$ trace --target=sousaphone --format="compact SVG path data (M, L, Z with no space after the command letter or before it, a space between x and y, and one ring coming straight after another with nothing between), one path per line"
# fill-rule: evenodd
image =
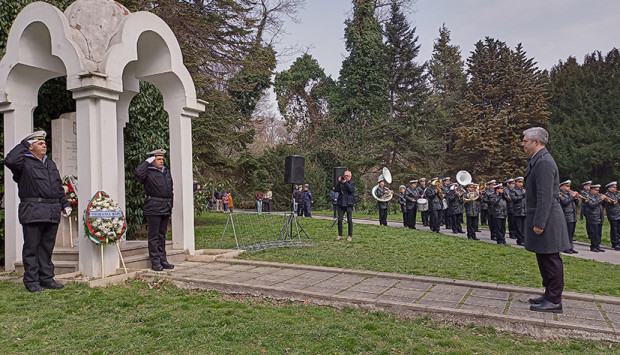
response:
M379 187L379 183L372 189L371 193L374 198L381 202L387 202L391 200L393 196L393 191L388 189L390 193L385 195L380 198L376 197L375 193L378 187ZM385 180L388 185L392 182L392 177L390 171L385 166L382 171L382 173L378 178L378 182L382 181L380 180Z

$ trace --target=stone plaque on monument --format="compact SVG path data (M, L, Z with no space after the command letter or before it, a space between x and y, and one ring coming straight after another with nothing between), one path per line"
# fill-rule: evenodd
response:
M77 137L76 116L75 112L62 114L58 119L52 120L52 158L56 164L60 173L61 178L68 176L72 176L77 177ZM79 233L77 225L77 221L75 217L63 217L59 226L56 242L56 246L71 246L72 242L71 237L76 238ZM69 218L71 221L71 227L69 224Z

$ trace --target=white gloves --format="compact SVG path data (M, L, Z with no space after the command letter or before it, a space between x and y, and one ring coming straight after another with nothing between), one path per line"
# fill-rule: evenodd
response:
M31 139L33 140L28 140L27 142L30 146L39 140L37 139Z
M150 157L145 160L147 163L151 163L155 160L155 156L152 156Z
M73 210L69 207L67 207L64 209L63 216L65 216L66 217L70 215L72 211Z

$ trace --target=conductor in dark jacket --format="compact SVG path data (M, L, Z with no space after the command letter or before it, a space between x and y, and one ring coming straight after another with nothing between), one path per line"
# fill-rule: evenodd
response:
M563 212L558 200L559 190L559 178L557 166L552 156L545 147L548 141L548 134L546 130L540 127L534 127L524 131L522 145L526 154L531 158L525 173L527 214L525 226L525 249L536 254L545 292L543 296L530 299L530 309L534 311L562 313L562 293L564 285L564 278L563 267L560 252L570 248L568 234Z
M5 164L12 172L14 181L18 184L18 193L20 200L18 215L23 229L24 242L22 252L24 271L23 281L27 290L31 292L38 292L46 289L60 289L64 287L53 279L54 275L54 265L51 260L61 213L68 215L72 212L63 188L59 172L54 162L47 157L46 132L38 131L27 136L5 156Z
M165 269L174 269L173 265L168 263L165 248L167 227L171 215L173 204L173 181L169 170L164 165L164 158L165 150L159 149L147 153L148 158L135 169L134 176L144 185L146 196L143 208L143 214L147 220L148 230L148 248L153 270L158 271Z
M339 193L338 206L338 236L335 240L341 240L343 232L342 227L342 223L345 211L347 215L348 231L348 241L352 241L353 222L352 221L352 210L355 203L355 183L352 179L351 181L352 175L350 171L345 171L344 175L338 178L338 183L336 189Z

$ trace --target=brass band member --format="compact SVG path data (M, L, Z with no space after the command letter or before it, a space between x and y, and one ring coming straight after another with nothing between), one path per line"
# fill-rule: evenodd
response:
M441 223L439 224L444 225L446 229L452 229L451 222L449 207L447 201L447 197L450 191L451 179L450 177L444 177L442 180L441 190L443 195L442 205L442 211L440 215Z
M610 232L610 236L612 247L616 250L620 250L620 204L617 203L620 198L620 194L617 190L617 182L613 181L606 185L607 191L605 194L608 198L605 203L608 221L609 221L611 229Z
M407 227L411 229L417 229L415 225L417 216L417 201L420 196L419 191L417 187L418 180L410 180L410 187L406 189L405 195L407 212Z
M505 198L503 185L501 183L494 186L494 193L489 195L488 199L490 214L490 223L495 231L497 244L501 244L506 245L505 237L506 231L507 202Z
M406 229L408 226L408 213L406 205L407 202L405 198L406 188L404 185L400 185L399 189L398 200L399 203L401 207L401 211L403 215L403 225Z
M603 200L599 194L600 188L600 184L590 185L590 189L586 199L583 204L588 207L584 213L586 218L586 228L588 236L591 241L590 250L594 252L605 252L600 247L602 233L603 211L603 205L602 207Z
M571 186L571 180L566 180L560 184L560 189L559 198L560 204L562 208L566 222L568 232L568 236L570 244L570 248L562 251L567 254L578 253L574 248L573 240L575 231L576 223L576 213L578 201L578 192L570 190Z
M506 185L504 192L504 197L507 203L507 217L509 237L511 239L516 239L516 234L514 231L514 207L513 202L511 198L511 192L515 185L515 179L510 178L505 181Z
M423 177L419 179L418 194L420 198L425 198L424 193L427 188L426 183L427 179ZM425 211L421 211L421 217L423 226L429 226L429 211L427 210ZM417 203L416 205L416 210L417 208Z
M480 203L479 199L469 199L464 203L464 207L466 215L467 231L467 235L468 239L479 240L476 236L476 233L478 229L478 217L480 210ZM471 183L466 187L468 195L469 194L475 193L478 187L476 184Z
M388 202L386 201L378 201L379 219L379 223L383 226L387 226ZM390 194L390 190L385 186L386 181L382 179L383 175L381 175L378 182L379 184L378 188L375 191L375 197L382 198Z
M582 185L582 190L580 190L579 194L585 198L587 198L590 190L590 186L592 185L592 181L588 180L590 181L583 182ZM582 204L580 214L580 220L584 220L583 219L586 214L587 210L587 208L586 204Z
M480 199L482 204L481 213L481 225L483 220L486 223L488 223L491 237L492 240L497 240L497 232L494 225L491 222L492 206L489 205L489 200L491 196L495 193L493 188L496 184L496 180L490 180L485 184L486 186L482 193L482 195Z
M450 185L450 190L447 196L448 204L449 216L451 220L450 224L452 228L453 234L464 233L461 225L461 221L459 215L462 217L463 211L463 197L460 191L459 186L456 182Z
M438 178L433 178L433 179L428 187L425 192L425 197L428 201L429 205L430 227L432 231L436 233L440 233L440 214L443 209L443 205L437 187L435 186L438 181Z
M523 177L516 177L515 180L515 186L511 189L510 196L513 203L513 217L514 229L516 240L516 244L523 246L524 244L524 235L526 212L525 190L523 187L524 181Z

